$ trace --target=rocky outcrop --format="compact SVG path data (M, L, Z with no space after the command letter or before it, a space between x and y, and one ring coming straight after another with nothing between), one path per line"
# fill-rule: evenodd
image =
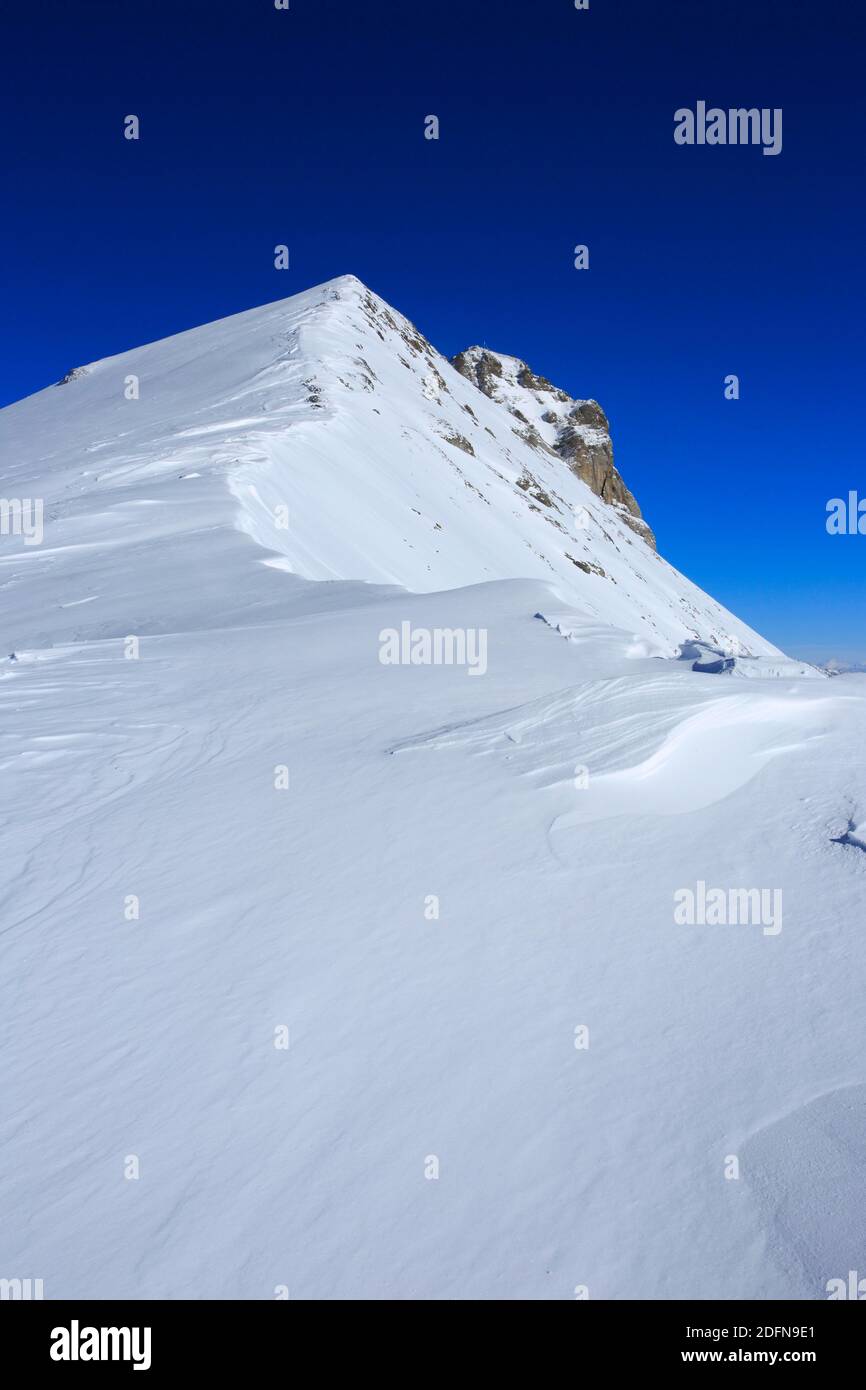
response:
M595 400L575 400L545 378L537 375L522 360L496 354L485 348L474 347L457 354L451 364L488 397L506 406L523 427L521 437L534 446L556 455L607 504L617 508L626 524L655 549L655 538L637 502L615 465L609 423L603 410Z

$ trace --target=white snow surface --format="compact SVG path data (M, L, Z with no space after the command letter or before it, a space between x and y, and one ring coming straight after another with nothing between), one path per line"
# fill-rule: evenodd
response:
M565 468L516 439L507 407L485 398L352 276L298 296L98 363L0 413L6 498L45 498L44 543L0 536L0 614L8 659L0 662L4 900L0 986L4 1078L0 1133L0 1277L43 1278L46 1297L206 1298L440 1299L705 1298L825 1298L827 1282L862 1268L866 1248L863 892L866 869L866 676L815 679L677 574ZM487 633L486 671L474 680L463 665L383 665L380 634L402 626ZM727 893L782 890L780 923L678 925L674 896L700 884ZM724 675L693 671L694 643L738 658ZM593 526L575 531L572 509L587 507ZM567 553L605 569L605 577L577 569ZM139 378L140 400L124 399L128 377Z

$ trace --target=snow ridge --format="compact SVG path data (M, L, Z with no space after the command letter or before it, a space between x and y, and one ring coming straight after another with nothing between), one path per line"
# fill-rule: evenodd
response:
M734 654L778 655L777 650L670 567L638 533L627 508L596 495L543 438L541 449L513 413L513 401L490 399L440 355L412 324L352 276L343 276L298 295L92 364L52 387L0 412L0 443L11 464L8 491L45 497L46 537L40 553L26 557L33 578L10 640L21 643L114 635L136 623L141 631L179 631L188 623L256 621L279 610L287 572L306 580L359 580L428 592L513 576L547 580L565 605L652 641L671 656L690 637ZM76 609L46 614L39 569L65 574ZM208 604L190 603L188 572L207 574ZM607 437L601 426L581 425L583 445ZM566 421L576 404L551 387L552 396ZM11 537L2 562L19 565L23 554ZM562 429L539 418L531 426L551 439ZM516 381L517 359L501 359ZM131 379L138 395L127 399Z

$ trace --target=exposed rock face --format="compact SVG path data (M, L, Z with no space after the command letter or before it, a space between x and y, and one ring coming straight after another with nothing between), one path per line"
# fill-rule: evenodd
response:
M546 379L533 373L524 361L473 346L452 358L452 365L487 396L505 405L520 424L520 436L535 447L560 456L572 471L606 503L617 508L628 525L655 549L655 537L642 516L639 505L615 466L608 419L595 400L574 400Z

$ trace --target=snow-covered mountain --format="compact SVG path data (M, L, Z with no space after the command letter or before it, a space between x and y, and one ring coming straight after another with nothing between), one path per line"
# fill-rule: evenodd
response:
M258 569L263 560L308 580L354 579L429 592L495 579L522 577L553 581L564 602L645 640L651 649L671 656L682 642L696 638L731 654L779 655L777 650L670 567L654 550L651 532L613 463L607 421L596 402L574 401L514 359L471 348L450 365L408 321L350 275L291 298L74 370L59 384L0 412L0 436L8 495L44 498L44 543L38 550L22 548L34 571L6 640L12 645L177 630L190 613L189 575L197 573L205 587L194 620L200 625L237 621L242 603L248 620L279 611L283 590ZM69 597L62 610L45 601L61 577Z
M0 963L0 1279L42 1279L46 1298L821 1298L863 1265L866 1114L863 899L866 877L866 677L827 678L776 651L664 562L617 468L600 406L568 398L515 358L470 348L449 365L404 318L349 276L284 301L74 370L62 383L0 412L4 496L0 515L0 853L4 881Z

